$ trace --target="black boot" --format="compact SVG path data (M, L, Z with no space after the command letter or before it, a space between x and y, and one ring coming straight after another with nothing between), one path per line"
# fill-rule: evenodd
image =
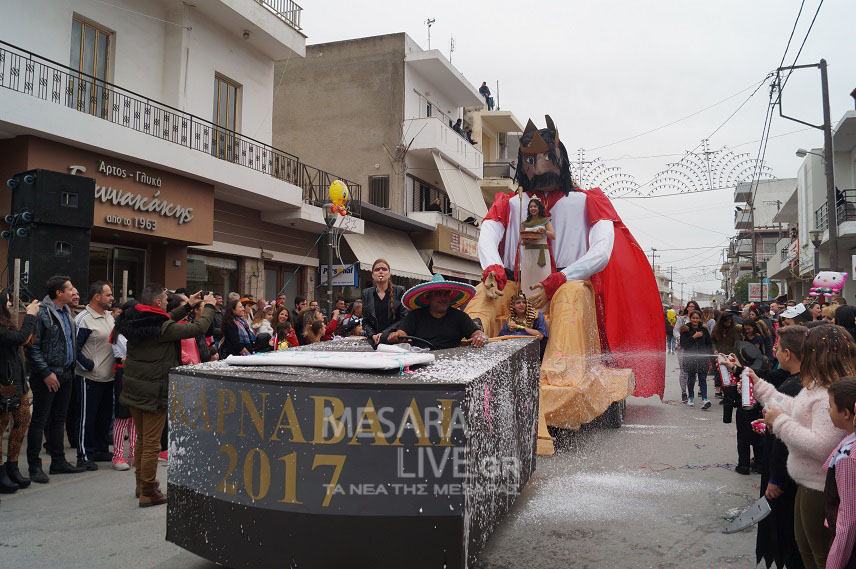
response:
M41 463L37 463L29 466L29 476L31 481L40 484L44 484L49 483L49 478L42 468Z
M23 476L20 471L17 462L5 462L5 468L6 472L10 479L18 485L22 489L29 487L31 483L30 479Z
M9 478L6 472L5 468L0 468L0 493L5 494L10 494L16 492L19 488L19 486Z

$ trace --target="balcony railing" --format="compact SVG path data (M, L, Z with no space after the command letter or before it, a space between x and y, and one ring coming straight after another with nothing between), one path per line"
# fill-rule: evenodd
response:
M511 162L485 162L483 166L483 178L509 178L513 179L515 176L516 170Z
M416 183L413 188L412 211L417 212L426 212L435 211L453 218L462 222L469 222L480 219L477 215L452 203L447 194L441 190Z
M262 5L283 21L298 31L302 30L300 23L302 7L292 0L255 0Z
M337 177L330 173L301 162L297 156L165 104L81 72L0 40L0 87L21 93L78 111L141 133L213 156L293 184L301 188L304 201L315 203L325 201L329 184ZM353 213L359 215L361 185L338 177L347 184L351 192Z
M836 190L836 217L838 224L847 221L856 221L856 189ZM815 213L815 227L819 230L824 230L829 227L828 204L826 201Z

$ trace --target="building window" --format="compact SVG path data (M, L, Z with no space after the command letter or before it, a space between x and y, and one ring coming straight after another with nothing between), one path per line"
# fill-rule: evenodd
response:
M369 202L374 205L385 208L389 208L389 176L369 176Z
M193 253L188 253L187 260L187 284L188 290L198 290L219 292L225 297L231 292L238 292L239 274L237 259L204 255Z
M109 92L105 86L110 70L110 54L112 33L78 16L74 16L72 26L70 48L70 67L78 72L77 76L70 75L67 104L83 112L105 117L109 107L108 102Z
M237 142L235 138L237 127L238 99L240 95L240 85L220 75L216 75L214 86L213 111L213 122L216 126L213 136L212 150L214 155L222 159L233 161L238 155Z

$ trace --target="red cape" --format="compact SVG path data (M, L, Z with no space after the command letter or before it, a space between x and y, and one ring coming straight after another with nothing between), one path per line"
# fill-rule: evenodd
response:
M665 384L665 365L664 330L662 305L654 273L644 252L618 215L610 201L598 187L590 190L581 190L587 195L586 206L587 220L590 226L601 220L613 221L615 237L611 258L606 267L590 279L595 290L601 343L609 352L616 367L629 368L634 371L636 381L635 396L644 397L656 395L663 399Z

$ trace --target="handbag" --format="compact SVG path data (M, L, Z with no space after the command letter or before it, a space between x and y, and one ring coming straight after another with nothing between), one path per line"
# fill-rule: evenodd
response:
M181 346L181 365L192 365L201 363L201 358L196 340L196 338L186 338L180 340Z
M0 385L0 413L8 413L17 410L21 404L21 398L17 391L16 387L13 382L12 384L5 385L7 384Z

